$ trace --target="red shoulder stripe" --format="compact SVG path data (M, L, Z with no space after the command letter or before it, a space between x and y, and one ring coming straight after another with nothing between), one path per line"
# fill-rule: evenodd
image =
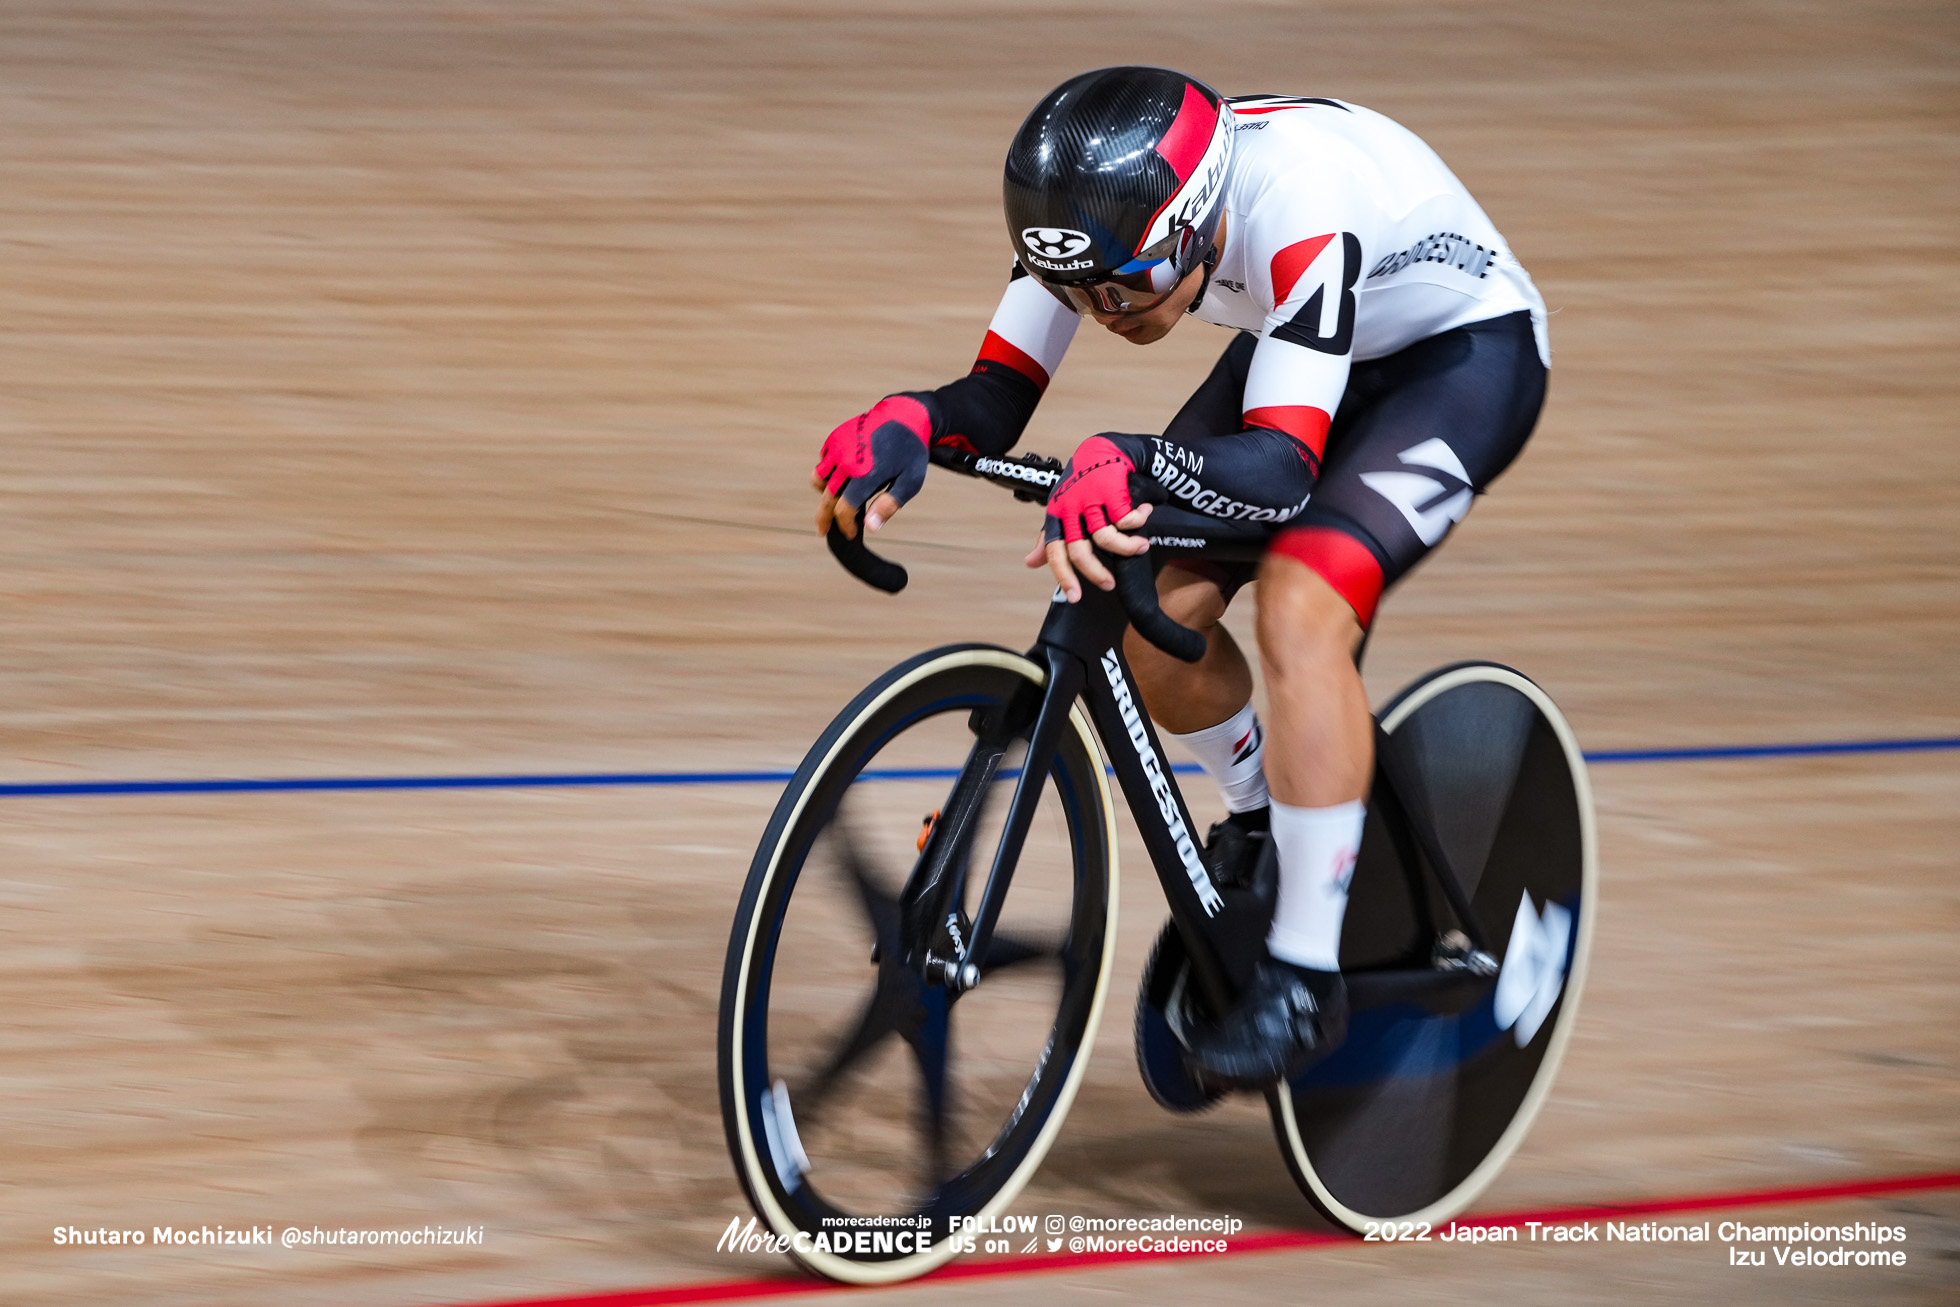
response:
M991 362L1004 365L1025 376L1044 392L1050 380L1048 372L1031 356L990 329L986 335L972 371L984 370L983 365Z

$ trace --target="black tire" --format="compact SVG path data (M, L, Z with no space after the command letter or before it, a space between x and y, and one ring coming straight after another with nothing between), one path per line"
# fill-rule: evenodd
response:
M1474 1202L1516 1150L1545 1100L1575 1023L1591 945L1598 879L1593 806L1582 753L1562 715L1540 688L1512 669L1486 662L1438 669L1409 686L1380 713L1384 745L1420 782L1420 792L1397 797L1426 811L1446 858L1461 871L1501 972L1475 1004L1444 1014L1408 1003L1353 1012L1346 1041L1333 1055L1267 1095L1282 1153L1302 1193L1327 1218L1358 1234L1381 1222L1443 1225ZM1395 830L1379 769L1343 929L1342 969L1427 966L1439 930L1454 920L1407 829Z
M928 1273L959 1251L949 1237L951 1217L990 1217L1004 1210L1039 1166L1083 1077L1108 985L1117 922L1114 811L1096 738L1080 704L1061 733L1038 812L977 987L954 997L898 958L903 882L890 868L911 861L921 815L955 791L981 751L975 732L987 713L1027 720L1046 673L1022 655L990 646L955 646L919 655L877 679L830 724L789 783L762 838L738 907L725 964L718 1043L719 1085L727 1143L743 1188L763 1224L801 1265L832 1279L866 1285ZM1028 727L1020 726L979 814L1004 811ZM994 838L974 838L962 910L971 912L993 858ZM831 1239L869 1229L869 1247L832 1248ZM881 1227L851 1220L865 1216L908 1222ZM909 1052L909 1067L879 1064Z

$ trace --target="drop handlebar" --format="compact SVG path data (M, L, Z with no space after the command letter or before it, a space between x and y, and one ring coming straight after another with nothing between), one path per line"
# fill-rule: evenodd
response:
M1206 650L1206 637L1166 616L1158 603L1153 572L1145 555L1119 556L1098 549L1097 554L1116 579L1116 593L1133 625L1147 641L1184 662L1197 662ZM983 480L1010 490L1019 500L1045 504L1049 494L1061 478L1062 462L1030 453L1015 458L980 455L942 446L931 450L932 462L955 473ZM849 537L833 522L825 538L831 554L846 570L866 584L889 594L903 590L910 579L905 567L870 551L864 542L862 529L856 537Z

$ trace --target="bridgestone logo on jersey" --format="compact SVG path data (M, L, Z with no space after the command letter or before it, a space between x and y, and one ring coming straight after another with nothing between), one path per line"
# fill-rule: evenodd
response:
M1475 279L1485 279L1489 265L1497 256L1497 251L1482 246L1456 233L1440 233L1427 236L1407 249L1386 255L1368 274L1368 280L1396 274L1419 262L1439 263L1456 269Z
M1193 510L1219 519L1255 522L1284 522L1299 514L1309 501L1305 498L1288 508L1270 508L1247 504L1224 496L1213 490L1205 489L1200 482L1157 452L1152 452L1151 477L1162 485L1175 497L1188 503Z
M1203 866L1187 827L1180 813L1174 792L1140 718L1116 652L1111 648L1101 657L1101 665L1116 698L1120 715L1148 780L1169 834L1172 838L1189 880L1208 916L1216 916L1223 906L1222 899Z

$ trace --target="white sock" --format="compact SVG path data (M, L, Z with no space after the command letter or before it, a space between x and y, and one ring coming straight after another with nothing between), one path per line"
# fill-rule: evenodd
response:
M1162 733L1193 755L1221 790L1229 813L1249 812L1267 805L1269 797L1262 766L1264 735L1250 703L1225 722L1188 734Z
M1365 821L1365 803L1359 800L1323 808L1304 808L1273 802L1271 812L1271 829L1279 860L1279 882L1275 914L1267 941L1269 952L1277 959L1302 967L1338 971L1340 937L1351 879Z

